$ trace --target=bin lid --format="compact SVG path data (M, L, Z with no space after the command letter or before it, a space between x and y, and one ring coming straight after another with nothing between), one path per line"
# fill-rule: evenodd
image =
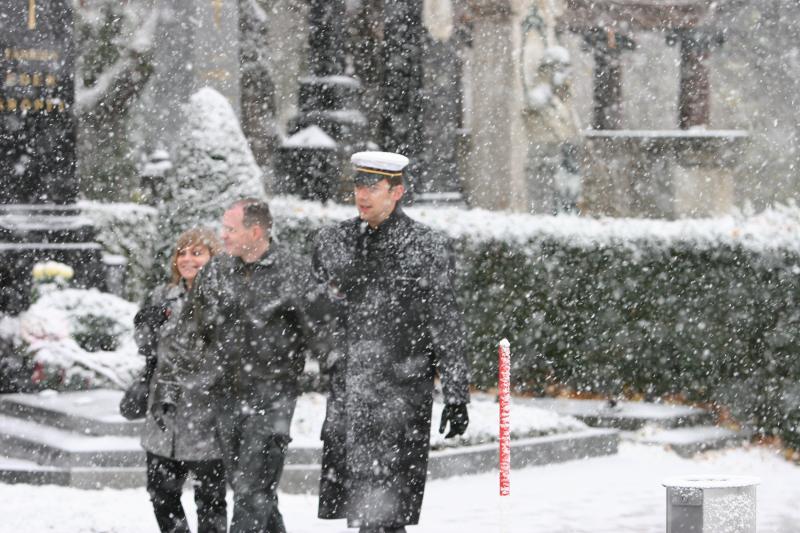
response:
M662 485L669 488L673 487L690 488L732 488L752 486L760 484L760 479L754 476L728 475L693 475L668 478L662 481Z

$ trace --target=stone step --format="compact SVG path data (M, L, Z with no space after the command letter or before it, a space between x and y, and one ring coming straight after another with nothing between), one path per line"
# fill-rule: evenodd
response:
M690 406L645 402L621 401L611 405L607 400L587 400L552 398L533 398L524 400L537 407L553 411L558 414L572 416L581 420L591 427L605 427L633 431L649 425L666 428L673 428L712 424L715 422L713 413L706 410Z
M72 468L41 465L34 462L16 459L0 458L0 483L56 484L91 489L107 487L120 488L143 487L145 483L144 467L114 468L84 467ZM613 454L617 453L620 436L617 430L591 428L582 431L516 440L511 442L511 455L512 469ZM430 455L428 479L437 479L488 472L498 469L498 443L433 450ZM280 490L287 493L317 493L320 471L319 459L314 462L287 464L280 483Z
M128 467L141 466L144 462L144 455L138 437L130 436L100 435L84 434L6 415L0 415L0 455L33 461L42 465L69 467Z
M95 235L94 223L90 218L82 214L75 204L62 206L52 205L6 205L0 206L0 241L5 242L43 243L93 243Z
M146 480L145 468L141 466L133 467L78 467L72 468L41 465L31 461L0 457L0 483L20 483L38 485L50 484L85 489L95 489L110 488L119 489L144 487Z
M22 418L57 428L75 431L82 434L104 436L139 436L144 421L128 421L119 414L118 405L123 393L116 390L98 389L89 391L67 392L55 394L8 394L0 395L0 413L15 417Z
M511 443L511 468L515 469L607 455L613 455L617 453L620 437L618 431L611 429L589 428L587 430L514 440ZM497 442L487 444L435 450L431 452L428 465L429 477L433 479L447 478L458 475L476 474L498 469L499 451Z
M97 466L106 467L128 467L144 465L144 454L138 436L126 436L85 434L7 415L0 415L0 456L30 460L42 465L73 467ZM321 449L313 447L294 447L290 445L286 460L287 464L301 464L316 463L321 460Z
M637 431L623 433L623 439L644 444L659 445L667 447L683 457L688 457L704 451L740 446L749 440L750 435L743 431L738 431L716 426L697 426L693 427L670 428L645 427Z

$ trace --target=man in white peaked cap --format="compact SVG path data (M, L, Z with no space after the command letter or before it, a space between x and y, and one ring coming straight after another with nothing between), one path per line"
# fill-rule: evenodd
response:
M441 380L445 406L441 416L440 433L449 425L448 438L463 434L468 425L469 369L465 354L463 318L456 304L453 286L453 258L448 239L406 216L399 204L404 192L403 172L409 160L401 154L371 151L355 153L351 159L354 168L355 198L358 217L320 231L316 236L313 262L314 272L331 308L329 317L337 322L335 347L324 366L330 376L330 388L322 437L324 442L318 517L328 519L346 518L350 527L358 527L361 533L405 533L405 526L417 524L426 480L434 378L437 373Z

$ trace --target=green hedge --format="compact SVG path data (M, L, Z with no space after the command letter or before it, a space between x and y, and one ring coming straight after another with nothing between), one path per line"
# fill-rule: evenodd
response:
M469 331L469 356L472 360L474 384L481 389L496 386L497 342L508 337L512 350L512 380L517 390L542 394L547 385L555 384L579 391L610 395L641 393L652 399L678 394L690 401L710 402L729 407L737 418L762 435L779 435L790 445L800 448L800 299L800 209L792 206L764 214L693 221L592 220L572 217L535 217L475 211L410 209L410 215L454 237L458 271L457 289ZM308 253L309 234L317 228L355 214L353 208L277 198L271 202L279 238Z
M800 417L797 385L800 381L800 283L796 272L800 254L783 251L760 252L723 244L716 249L698 249L679 244L669 249L648 249L644 242L635 251L604 246L578 248L550 239L536 239L522 253L505 243L490 243L476 247L462 241L459 248L461 262L460 297L466 311L476 386L491 387L495 382L496 362L493 349L499 337L507 337L512 343L512 378L518 389L539 393L547 383L559 383L581 391L613 395L638 392L652 398L680 394L693 401L718 403L730 407L736 416L763 434L779 434L794 445L800 445L794 421Z
M512 346L512 380L516 390L541 394L550 383L602 395L642 394L651 399L679 395L689 400L729 407L737 418L760 434L782 436L790 446L800 447L800 270L800 210L791 206L775 212L750 217L674 222L542 218L449 210L411 210L411 215L454 237L458 266L457 292L467 323L474 385L482 389L496 386L497 342L505 336ZM350 208L317 208L282 200L273 202L280 234L301 249L308 246L308 233L318 226L353 214Z

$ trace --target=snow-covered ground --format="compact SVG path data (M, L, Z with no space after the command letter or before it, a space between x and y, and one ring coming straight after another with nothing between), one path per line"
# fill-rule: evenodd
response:
M440 417L443 407L441 401L435 399L432 411L431 438L431 446L435 449L471 444L482 444L496 441L498 426L498 406L493 395L473 391L469 408L470 423L464 435L447 440L438 432ZM588 426L573 417L560 415L553 411L533 406L524 400L511 397L511 406L513 414L512 438L522 438L585 430ZM307 393L299 396L291 427L292 445L298 447L321 447L320 436L325 414L326 397L318 393Z
M762 479L758 491L758 533L794 533L800 530L800 468L784 460L772 449L758 447L710 453L696 459L683 459L659 447L622 443L619 455L530 468L512 472L511 496L500 502L496 473L432 481L428 485L419 526L410 528L408 533L482 533L486 532L523 533L662 533L665 528L665 491L660 481L672 476L708 474L753 475ZM5 511L0 522L0 532L144 533L157 531L146 492L142 489L90 491L51 486L0 485L0 507ZM343 521L321 521L316 519L316 497L312 495L291 495L281 494L281 508L290 533L343 533L349 531ZM194 511L191 493L186 493L183 502L192 515Z

